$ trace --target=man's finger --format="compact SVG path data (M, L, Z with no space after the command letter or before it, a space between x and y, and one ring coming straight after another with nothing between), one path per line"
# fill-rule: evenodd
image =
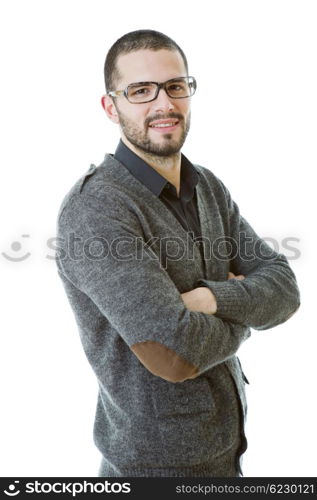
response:
M235 275L234 273L230 272L228 274L228 279L233 279L233 278L238 280L242 280L246 277L245 276L241 274L239 275Z

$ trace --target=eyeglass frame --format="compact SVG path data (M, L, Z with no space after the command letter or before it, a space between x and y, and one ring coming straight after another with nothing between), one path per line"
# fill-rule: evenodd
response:
M137 82L129 84L124 90L110 91L106 94L112 97L119 97L124 95L128 101L132 104L141 104L151 102L157 99L160 89L164 88L167 95L172 99L181 99L191 97L195 92L197 88L197 82L194 76L183 76L174 78L161 83L152 81L141 82ZM128 89L133 86L140 85L144 85L147 84L156 84L156 92L155 96L151 99L146 101L138 102L133 102L129 101L128 96ZM169 95L166 87L168 83L175 81L179 81L181 79L192 79L192 82L189 83L193 85L194 92L188 96L180 97L173 97Z

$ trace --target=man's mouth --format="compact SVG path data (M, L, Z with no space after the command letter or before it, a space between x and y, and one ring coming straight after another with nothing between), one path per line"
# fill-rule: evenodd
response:
M157 120L149 123L149 127L155 129L163 130L168 131L175 129L179 122L179 120L175 119L166 119L164 120Z

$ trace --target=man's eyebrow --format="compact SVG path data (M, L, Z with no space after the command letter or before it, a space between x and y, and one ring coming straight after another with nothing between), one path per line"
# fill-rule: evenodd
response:
M140 85L150 83L158 83L153 81L148 80L146 81L141 81L133 82L130 84L128 85Z
M176 81L181 79L185 77L182 76L177 76L179 77L174 77L167 80L163 82L159 82L151 80L143 81L139 81L133 82L127 85L127 86L134 85L140 85L150 83L163 83L171 81Z

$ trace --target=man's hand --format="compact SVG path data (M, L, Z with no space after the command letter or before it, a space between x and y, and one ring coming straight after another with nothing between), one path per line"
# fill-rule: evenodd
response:
M206 287L198 287L182 294L181 295L187 309L198 312L202 312L206 314L215 314L217 307L216 299L213 293Z
M217 310L217 303L216 299L214 295L210 289L206 287L198 287L182 294L181 295L183 301L184 301L186 308L192 311L198 312L202 312L206 314L215 314ZM235 279L242 280L246 277L243 275L235 275L231 272L228 272L228 279Z

